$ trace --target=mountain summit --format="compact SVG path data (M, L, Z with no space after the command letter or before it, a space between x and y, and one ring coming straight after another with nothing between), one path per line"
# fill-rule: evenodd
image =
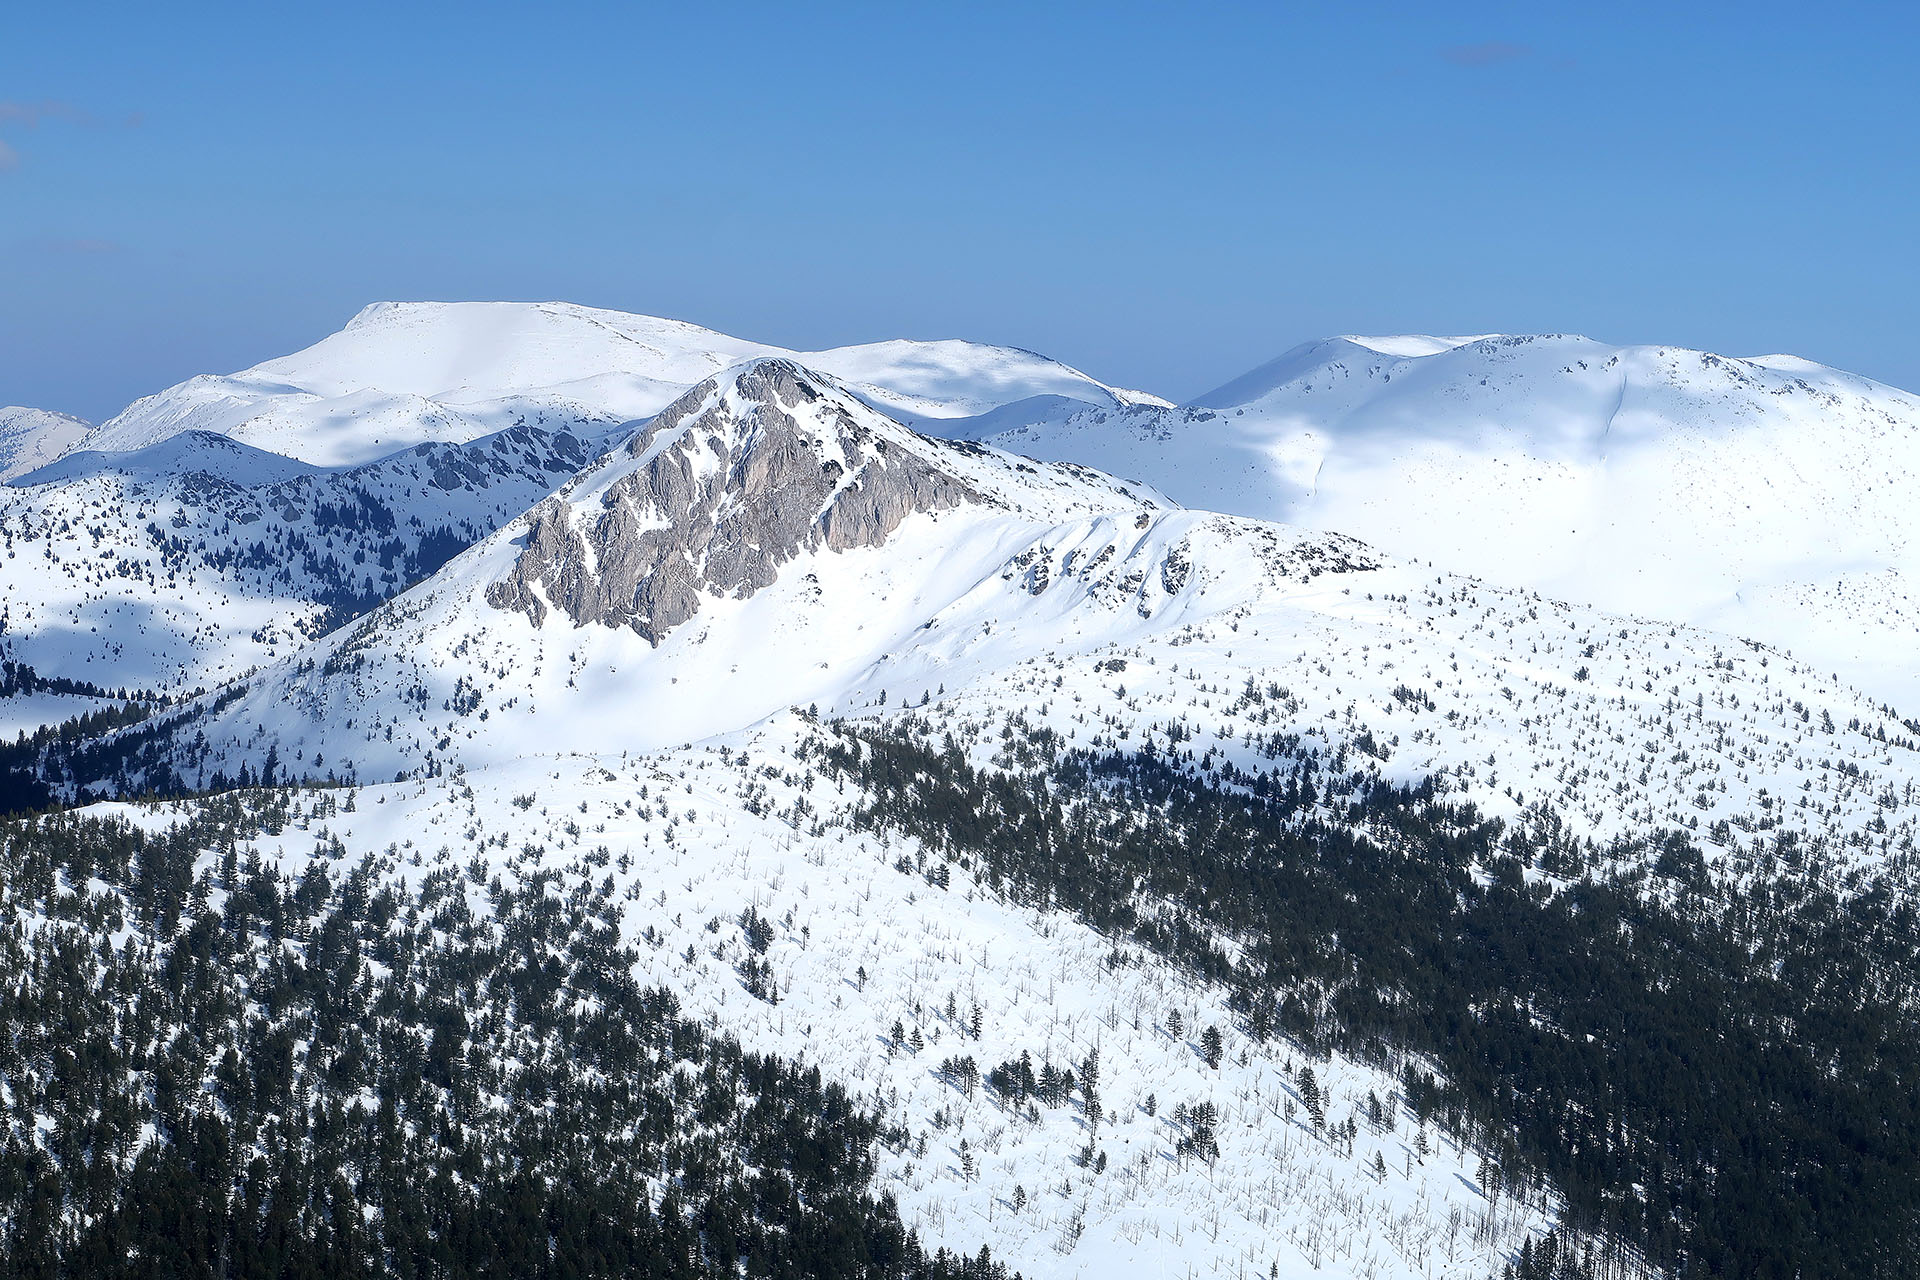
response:
M705 593L743 599L774 582L779 566L805 551L879 546L909 514L947 509L983 496L940 462L954 448L915 437L784 358L763 358L695 388L649 423L606 461L539 506L531 517L525 548L510 577L488 588L489 603L527 613L538 626L550 603L577 623L626 626L653 642L693 615Z

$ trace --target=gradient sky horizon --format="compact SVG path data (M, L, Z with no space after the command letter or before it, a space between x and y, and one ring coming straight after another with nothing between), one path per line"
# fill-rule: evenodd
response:
M131 400L199 372L226 372L311 344L377 298L556 299L671 316L758 340L807 349L887 337L964 337L1031 347L1113 382L1186 399L1306 339L1337 333L1581 332L1607 341L1672 343L1740 355L1787 351L1920 391L1920 154L1913 56L1920 20L1906 7L1717 6L839 5L104 6L20 6L0 32L0 400L105 418Z

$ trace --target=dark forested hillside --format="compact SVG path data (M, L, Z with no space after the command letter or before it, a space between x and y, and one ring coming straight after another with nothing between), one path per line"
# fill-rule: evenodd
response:
M1920 1025L1915 1019L1920 937L1911 901L1885 884L1832 872L1820 851L1784 838L1718 877L1684 835L1651 833L1644 843L1595 851L1552 834L1511 832L1431 794L1325 773L1309 756L1264 776L1204 777L1162 755L1075 752L1043 731L1015 731L997 769L977 769L927 722L910 718L888 728L836 726L825 764L870 793L865 826L912 834L1022 902L1070 908L1103 930L1153 949L1229 986L1246 1029L1396 1064L1417 1112L1481 1143L1508 1188L1550 1179L1567 1195L1569 1225L1615 1263L1637 1258L1677 1274L1763 1277L1908 1275L1920 1245Z
M889 1131L885 1120L811 1067L748 1053L722 1035L679 1016L672 995L636 984L609 896L538 878L509 889L472 867L417 871L380 858L347 866L323 835L302 872L288 877L234 847L259 832L300 839L288 792L254 791L207 800L170 827L60 814L0 824L0 1091L0 1274L20 1276L633 1276L1004 1277L987 1256L926 1255L872 1180L871 1144ZM305 802L324 811L335 796L308 792Z

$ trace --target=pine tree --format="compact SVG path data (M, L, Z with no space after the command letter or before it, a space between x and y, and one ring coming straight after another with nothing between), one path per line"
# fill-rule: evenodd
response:
M1209 1068L1218 1070L1221 1064L1223 1055L1223 1036L1216 1026L1210 1024L1201 1035L1200 1046L1201 1055Z
M1304 1067L1300 1076L1299 1087L1302 1103L1309 1115L1314 1131L1318 1132L1325 1128L1325 1116L1322 1098L1317 1080L1311 1067Z

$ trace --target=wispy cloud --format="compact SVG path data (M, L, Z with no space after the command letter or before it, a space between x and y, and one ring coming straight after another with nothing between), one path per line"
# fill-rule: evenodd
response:
M94 128L112 124L81 107L65 101L52 99L33 101L0 99L0 131L11 129L37 130L44 122L58 122L84 128ZM19 168L22 155L17 147L0 137L0 172ZM138 127L143 117L137 112L128 115L118 123L127 128Z
M97 118L90 113L70 103L57 100L44 100L36 102L25 102L10 100L0 100L0 124L23 124L29 127L36 127L44 121L54 120L83 125L98 124Z
M1532 55L1533 51L1529 45L1494 40L1475 44L1449 47L1442 50L1440 56L1446 61L1456 66L1466 68L1482 68L1526 58Z

